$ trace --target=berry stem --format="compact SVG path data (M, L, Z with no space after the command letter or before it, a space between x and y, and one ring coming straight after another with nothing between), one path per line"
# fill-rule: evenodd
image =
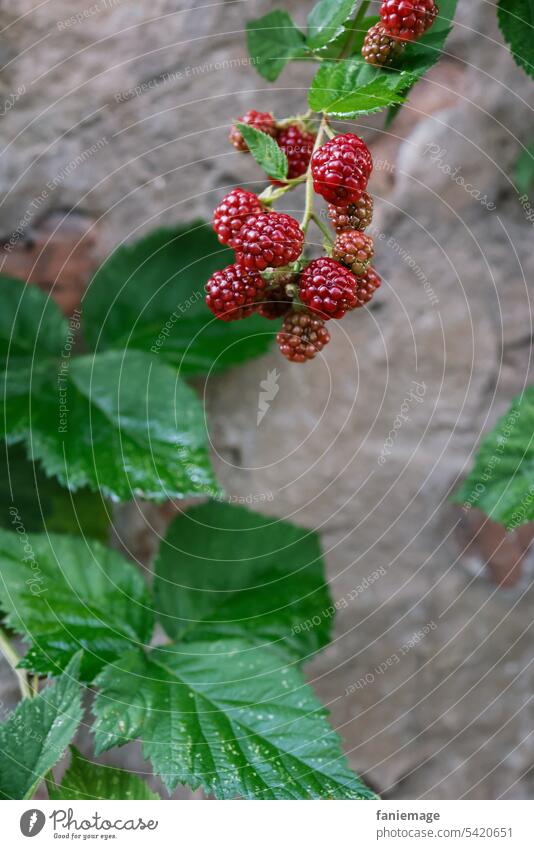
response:
M17 668L21 659L6 634L0 628L0 651L4 656L7 662L17 677L21 694L24 699L32 696L33 692L24 670Z
M313 201L314 195L312 170L311 165L313 154L320 146L328 121L327 117L323 115L316 137L314 146L306 174L306 195L304 212L300 226L305 234L313 213Z
M327 227L321 220L319 216L312 212L311 215L311 219L316 225L331 245L333 241L331 231Z
M359 26L365 17L368 8L370 4L370 0L363 0L358 10L357 14L352 23L350 36L339 56L339 60L347 58L351 55L354 42L359 31Z

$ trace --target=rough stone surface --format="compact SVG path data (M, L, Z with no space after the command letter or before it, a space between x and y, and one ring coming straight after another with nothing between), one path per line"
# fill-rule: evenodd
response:
M498 588L480 568L472 569L473 554L459 532L460 518L447 501L468 466L479 438L529 380L532 330L528 285L533 278L532 229L521 208L512 179L514 160L532 136L531 81L512 63L485 4L462 3L446 60L413 94L398 120L385 132L378 116L358 123L381 163L369 187L376 197L377 266L385 282L372 307L331 326L332 342L315 362L302 367L286 363L275 352L205 384L217 473L230 494L272 493L268 511L322 531L334 599L341 602L332 645L308 668L310 680L330 710L355 768L388 798L529 798L533 788L532 685L530 624L532 600L529 568L512 589ZM271 88L245 63L244 21L275 7L269 2L227 2L198 12L192 0L153 0L149 5L123 0L68 26L64 22L85 4L63 0L42 4L23 0L0 9L5 68L0 85L0 104L21 86L26 90L1 120L7 144L0 158L0 234L6 238L29 214L31 227L45 214L72 209L88 215L98 228L102 251L162 223L206 215L229 186L258 187L262 182L255 164L224 143L231 120L252 106L284 115L301 109L312 70L305 63L294 66ZM280 391L259 428L256 424L259 384L273 367L280 371ZM303 198L297 193L285 202L285 211L298 210ZM297 21L304 24L304 4L291 2ZM458 167L470 189L460 186L451 174Z

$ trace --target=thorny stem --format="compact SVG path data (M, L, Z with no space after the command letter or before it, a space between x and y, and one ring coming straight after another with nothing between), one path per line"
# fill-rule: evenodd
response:
M18 679L20 691L23 698L28 698L33 695L33 691L28 681L26 674L23 670L17 668L20 658L4 631L0 628L0 651L4 656L6 660Z

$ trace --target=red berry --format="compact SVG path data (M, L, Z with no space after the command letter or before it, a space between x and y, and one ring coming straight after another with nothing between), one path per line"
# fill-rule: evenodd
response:
M265 295L263 300L258 303L256 307L256 312L263 317L270 320L277 319L286 314L292 305L292 299L287 294L284 286L280 286L269 290Z
M310 309L319 314L325 319L335 318L340 320L346 312L359 306L356 294L357 281L353 273L332 258L322 257L311 262L301 274L299 280L299 293L301 301Z
M233 241L237 262L250 270L262 271L269 267L280 267L297 260L302 251L304 240L304 235L297 221L287 214L274 212L260 214L251 218L247 221Z
M340 233L346 230L364 230L372 224L373 210L373 198L365 191L357 202L346 207L339 207L329 204L328 209L328 215L336 232Z
M314 358L330 340L330 335L325 326L324 320L306 312L294 310L289 313L284 320L281 331L277 335L277 341L281 352L289 361L301 363Z
M378 23L369 29L365 38L361 53L366 62L371 65L384 67L393 65L403 52L404 46L402 42L388 34L382 24Z
M366 189L368 180L372 170L372 157L366 145L356 134L347 133L335 137L324 144L312 156L312 172L315 191L328 201L338 206L345 206L358 201Z
M382 0L380 11L381 21L387 33L403 41L415 41L427 31L434 21L439 11L434 0Z
M357 307L362 307L371 300L375 292L381 285L381 279L377 272L372 267L368 267L363 275L356 277L357 281L356 296L358 300Z
M374 255L373 241L371 237L361 231L355 230L348 230L337 235L333 246L332 257L350 268L355 275L363 275Z
M220 243L234 248L233 240L249 217L261 213L265 208L256 195L238 187L227 194L214 210L212 225Z
M249 125L260 131L265 133L273 137L276 135L276 126L274 118L271 113L261 113L254 110L250 110L243 116L237 119L236 123L244 123ZM248 152L248 147L241 133L234 123L231 128L229 136L229 140L236 149L241 152Z
M232 264L221 270L215 272L206 284L206 304L218 319L225 321L232 321L250 316L253 312L256 301L262 298L266 285L261 275L247 270L238 264Z
M278 145L286 154L288 161L288 179L295 179L306 173L312 153L315 140L315 135L301 130L298 125L292 125L279 131L276 138ZM277 181L273 180L271 181L277 184L282 184Z

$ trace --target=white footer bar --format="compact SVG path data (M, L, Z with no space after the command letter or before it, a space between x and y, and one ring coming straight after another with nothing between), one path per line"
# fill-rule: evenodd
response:
M350 802L304 801L288 802L133 801L29 802L7 801L1 803L2 845L7 848L30 845L36 848L70 844L127 847L152 847L183 846L199 849L206 847L221 849L287 849L292 846L366 849L371 846L419 849L446 847L518 847L524 849L534 845L532 819L534 804L528 801Z

